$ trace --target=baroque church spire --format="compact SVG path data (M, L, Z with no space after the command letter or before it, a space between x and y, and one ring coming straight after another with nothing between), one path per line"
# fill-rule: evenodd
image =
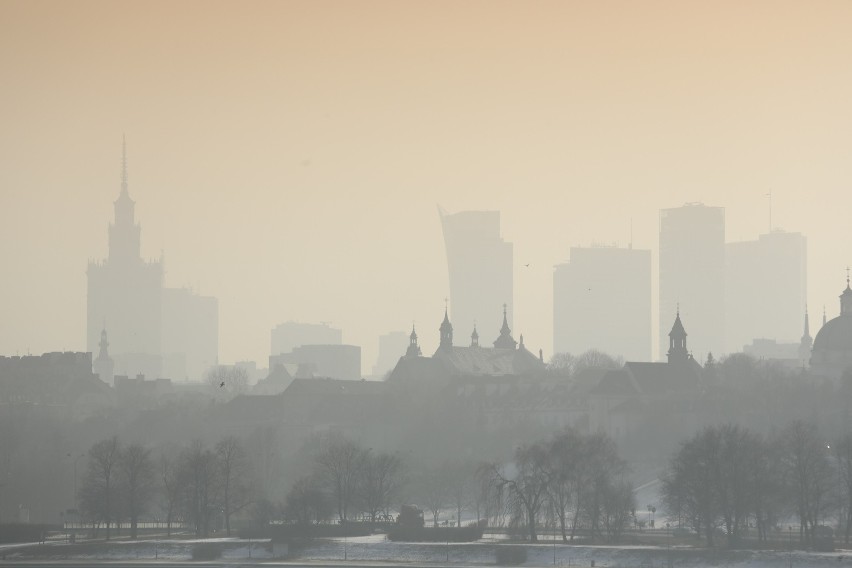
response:
M418 344L418 339L415 328L413 323L412 330L410 336L410 342L406 352L406 357L418 357L422 355L421 350Z
M499 337L494 342L494 348L512 349L516 349L517 343L511 335L511 330L509 327L507 319L507 306L504 302L503 307L503 323L501 328Z
M445 299L445 316L439 329L440 331L440 348L451 348L453 345L453 329L448 316L448 307Z
M471 335L471 347L479 347L479 335L477 331L476 325L474 322L474 326L473 331Z

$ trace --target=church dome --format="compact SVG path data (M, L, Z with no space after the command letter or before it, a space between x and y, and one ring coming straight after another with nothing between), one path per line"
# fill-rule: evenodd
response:
M813 348L814 352L825 351L845 351L852 352L852 317L844 315L842 315L827 322L818 332L814 341Z

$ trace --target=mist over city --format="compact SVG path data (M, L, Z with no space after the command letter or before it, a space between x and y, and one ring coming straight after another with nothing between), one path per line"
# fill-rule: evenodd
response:
M0 1L0 395L0 566L135 564L169 566L197 562L412 566L832 566L852 563L852 241L847 212L852 205L852 4L845 2L407 2L371 1L135 2Z

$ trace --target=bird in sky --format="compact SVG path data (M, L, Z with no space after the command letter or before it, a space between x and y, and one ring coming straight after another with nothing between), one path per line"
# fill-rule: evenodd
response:
M523 266L527 268L531 265L529 263L528 263Z
M220 388L224 387L225 383L226 382L222 381L219 386Z

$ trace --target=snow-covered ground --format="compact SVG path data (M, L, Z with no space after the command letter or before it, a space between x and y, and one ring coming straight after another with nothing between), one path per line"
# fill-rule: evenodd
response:
M685 547L670 548L647 546L577 546L544 543L540 544L521 544L527 551L526 566L589 567L593 560L598 568L675 566L680 567L778 568L791 565L796 566L852 566L852 551L821 553L770 551L710 551ZM384 534L363 537L320 539L291 546L291 559L316 563L363 562L382 562L465 565L494 565L497 547L506 545L491 541L459 544L452 543L397 543L388 541ZM269 561L272 556L269 541L252 541L236 539L208 539L203 540L165 540L115 541L108 543L85 543L71 547L57 543L27 549L6 547L3 551L9 559L40 558L94 560L190 560L194 546L203 542L219 543L222 547L224 560L245 560L249 558Z

